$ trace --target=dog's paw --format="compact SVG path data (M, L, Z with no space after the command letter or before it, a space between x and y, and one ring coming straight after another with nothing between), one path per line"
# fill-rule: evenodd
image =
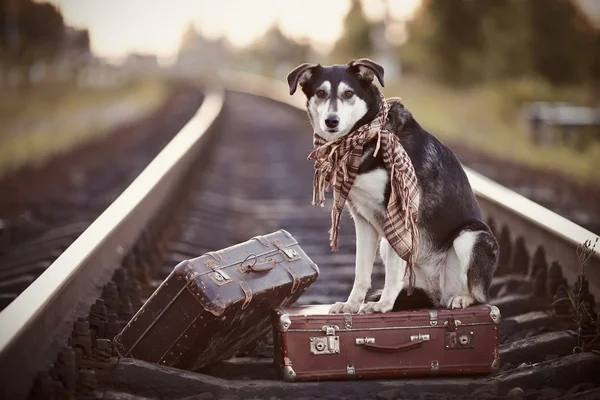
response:
M359 314L382 313L385 313L391 311L393 307L393 303L385 302L377 301L379 302L368 302L362 305L359 311Z
M474 303L474 301L473 297L469 296L455 296L451 298L450 298L447 304L447 308L450 309L463 309L468 307Z
M349 313L356 313L360 310L361 303L345 302L335 302L337 303L333 304L329 311L330 314Z

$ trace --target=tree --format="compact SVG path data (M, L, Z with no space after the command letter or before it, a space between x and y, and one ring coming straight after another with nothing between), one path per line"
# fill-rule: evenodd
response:
M590 51L586 32L579 29L576 6L569 0L527 0L527 5L531 34L531 57L534 70L546 80L555 85L580 82L587 69L585 65L587 60L584 60L586 50Z
M572 0L423 0L421 8L409 25L409 42L406 48L413 66L425 66L424 72L447 83L456 84L476 83L483 80L501 81L507 79L538 77L554 86L566 84L581 84L597 78L598 52L598 29L593 27Z
M28 67L38 59L51 59L60 47L64 37L65 27L62 15L54 5L47 3L35 3L30 0L0 0L0 46L0 52L4 59L8 59L10 64Z
M330 56L334 62L341 62L345 63L352 59L372 56L373 48L371 40L371 24L366 17L362 8L360 0L353 0L350 9L344 20L344 29L342 35L335 44Z

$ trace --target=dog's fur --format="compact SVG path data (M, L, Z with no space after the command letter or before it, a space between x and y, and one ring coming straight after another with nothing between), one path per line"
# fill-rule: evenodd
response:
M417 176L420 199L418 214L418 258L414 269L417 290L424 291L436 307L465 308L473 304L487 302L489 288L498 260L498 243L488 227L482 220L479 206L460 162L450 149L420 126L398 98L389 98L390 111L386 128L396 134L411 159ZM376 139L366 144L359 172L346 203L355 224L356 234L356 265L354 285L346 302L335 303L330 309L331 313L356 313L387 312L402 308L396 303L409 277L404 278L406 264L389 245L383 233L381 216L389 200L390 188L389 175L384 166L381 152L373 158ZM289 73L287 79L292 95L299 84L307 99L306 105L311 125L318 135L329 141L346 135L354 129L370 121L378 114L379 90L373 83L375 76L383 87L383 67L368 59L352 60L345 65L322 66L318 64L302 64ZM371 286L371 275L379 240L380 255L385 266L385 282L383 290L377 301L364 301Z

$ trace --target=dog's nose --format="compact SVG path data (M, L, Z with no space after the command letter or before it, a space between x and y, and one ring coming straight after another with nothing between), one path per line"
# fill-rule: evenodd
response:
M330 128L334 128L338 126L339 124L339 117L336 115L331 114L333 115L328 115L325 121L326 126Z

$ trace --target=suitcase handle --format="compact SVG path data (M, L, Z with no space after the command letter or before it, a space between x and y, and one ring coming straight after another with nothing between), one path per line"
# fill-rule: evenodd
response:
M273 257L267 257L263 262L257 262L257 258L255 254L250 254L241 262L240 266L244 272L249 272L251 271L261 273L269 271L275 267L277 263L276 259ZM244 265L251 256L255 257L253 263Z
M396 345L377 345L373 343L364 343L363 346L367 349L372 351L385 352L397 352L411 349L416 347L420 347L423 343L423 341L413 341L409 342Z

